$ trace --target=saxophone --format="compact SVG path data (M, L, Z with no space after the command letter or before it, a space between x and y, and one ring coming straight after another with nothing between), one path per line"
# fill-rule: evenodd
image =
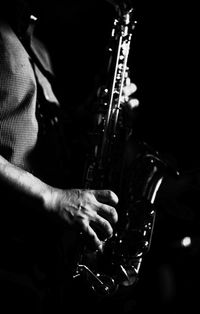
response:
M117 16L114 20L113 28L111 34L111 44L108 50L110 54L109 56L107 72L108 81L101 89L98 95L98 102L95 127L91 134L91 149L87 157L83 179L84 188L101 189L112 189L119 197L119 203L117 208L119 219L112 237L104 242L102 251L91 252L85 246L81 251L73 276L75 280L81 277L97 294L107 296L114 294L122 286L134 285L138 281L141 265L144 257L150 249L156 215L155 204L156 196L168 167L160 157L158 152L153 151L147 144L139 141L134 144L134 152L130 162L127 157L132 141L132 126L127 122L122 101L122 93L128 69L128 59L132 34L137 22L133 20L134 9L129 1L108 1L115 6Z

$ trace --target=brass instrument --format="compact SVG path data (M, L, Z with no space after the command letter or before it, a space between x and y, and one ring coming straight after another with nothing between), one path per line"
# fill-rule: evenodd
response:
M145 143L138 143L131 162L127 161L127 153L132 142L132 127L126 122L122 100L122 92L128 69L127 65L132 34L137 22L133 20L134 10L129 1L108 1L114 4L117 13L111 35L111 44L109 48L110 53L107 72L108 81L102 89L98 98L98 102L95 127L91 134L91 149L87 158L84 176L84 187L95 189L112 189L119 197L119 204L117 209L119 218L113 237L105 241L102 252L98 251L90 252L85 246L81 252L74 274L75 279L81 277L93 288L96 293L103 295L110 295L116 292L120 286L128 286L133 285L137 282L142 260L150 248L156 213L154 204L157 192L165 174L167 166L160 158L158 153L153 151Z

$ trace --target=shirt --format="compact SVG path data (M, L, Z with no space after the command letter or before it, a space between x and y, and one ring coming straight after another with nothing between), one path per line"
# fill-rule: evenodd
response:
M25 33L21 34L15 31L12 25L0 18L0 154L10 162L19 167L29 171L45 182L57 187L66 187L70 182L68 174L69 167L65 139L61 119L62 112L60 103L55 95L50 80L54 78L50 60L44 45L34 37L33 28L28 25ZM44 265L51 274L52 270L48 268L59 255L57 246L59 241L60 222L55 221L40 210L27 209L23 201L15 191L11 191L0 182L1 198L2 204L0 214L0 245L1 249L0 260L0 282L2 273L7 277L7 270L11 274L7 278L19 278L20 282L29 282L30 278L26 279L27 274L35 275L35 265L40 264L40 272ZM38 281L43 276L41 271Z
M60 104L53 91L50 83L46 74L53 79L53 72L48 54L44 46L39 40L35 38L32 32L26 34L26 39L27 47L19 38L8 23L1 21L0 28L0 131L0 154L12 163L24 169L32 172L43 180L50 184L62 185L62 180L63 174L67 172L67 162L66 155L64 158L65 148L61 126L59 122L60 108Z

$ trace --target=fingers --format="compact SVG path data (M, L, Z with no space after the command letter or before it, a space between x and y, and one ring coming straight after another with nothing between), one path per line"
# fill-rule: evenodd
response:
M103 243L98 237L96 233L91 227L90 225L86 223L83 228L84 236L85 241L90 249L93 250L102 250Z
M87 204L81 206L81 212L80 214L82 218L79 222L82 226L81 229L83 230L84 236L89 244L89 246L94 245L97 250L102 246L102 242L109 238L113 235L113 229L112 225L116 223L118 219L117 212L114 206L118 204L118 198L116 194L112 191L108 190L87 190L87 194L89 196Z
M119 199L118 198L118 197L113 191L109 190L94 190L92 191L98 201L103 202L107 204L111 205L115 206L114 205L118 204Z
M112 225L116 223L118 220L118 215L116 210L115 207L111 206L112 205L116 206L117 205L119 201L117 196L113 191L109 190L95 190L93 192L98 202L97 210L96 214L97 214L93 222L91 219L90 225L95 232L98 238L98 239L103 240L110 238L113 234L113 229Z
M132 83L129 77L127 77L125 81L125 85L124 85L122 93L121 101L122 105L124 102L128 108L132 109L139 106L139 100L135 97L132 95L137 91L137 87L136 84Z
M87 220L83 221L83 225L82 227L84 238L87 243L88 247L91 247L89 248L94 249L101 250L103 243L105 240L110 238L113 234L113 230L111 226L108 221L100 217L99 217L94 221L90 221L90 224Z
M113 229L111 225L107 220L100 216L96 216L98 217L94 220L96 221L91 221L90 224L91 228L93 229L100 240L103 241L106 239L111 238L113 234Z
M118 219L118 215L116 210L113 206L117 205L119 201L117 196L113 191L109 190L97 190L93 192L98 202L102 202L102 204L99 204L98 210L98 214L106 219L111 223L116 223Z
M139 100L136 98L130 98L127 103L127 106L131 109L135 108L139 106Z
M135 84L131 82L129 77L128 77L125 82L125 86L123 88L123 95L128 97L134 93L136 92L137 88L136 84Z
M118 216L117 212L115 208L111 206L103 204L100 204L102 205L98 207L98 213L97 211L98 215L99 215L110 222L111 224L115 224L118 220Z

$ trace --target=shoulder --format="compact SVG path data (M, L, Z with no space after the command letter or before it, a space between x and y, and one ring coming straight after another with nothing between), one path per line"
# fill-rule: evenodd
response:
M13 74L17 72L16 71L18 67L22 70L24 70L24 65L28 65L30 63L29 60L28 55L26 51L10 25L6 22L2 20L0 22L0 54L1 58L0 59L0 63L3 64L11 69Z
M7 66L11 60L14 56L19 55L20 58L20 51L19 53L20 48L19 41L17 37L9 24L4 20L0 20L0 62L1 64L6 62Z

